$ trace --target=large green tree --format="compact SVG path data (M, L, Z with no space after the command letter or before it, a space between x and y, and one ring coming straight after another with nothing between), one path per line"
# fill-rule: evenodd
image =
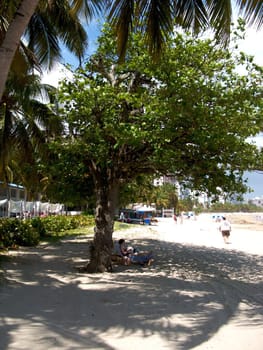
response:
M81 26L76 21L72 21L73 17L81 12L89 19L94 15L94 11L100 10L107 4L109 8L109 15L117 33L118 51L121 58L123 58L127 44L129 31L138 29L138 25L143 20L145 25L139 29L144 32L151 52L155 55L160 53L165 41L173 31L174 19L176 19L177 23L185 28L192 28L197 31L211 27L215 28L216 34L222 40L229 36L232 17L232 6L231 1L213 0L188 1L182 0L146 0L117 0L113 1L103 0L94 0L90 1L82 0L53 0L49 1L41 0L2 0L0 6L0 100L1 100L9 70L18 47L20 38L23 36L30 21L34 29L33 34L43 31L44 35L31 43L40 54L42 58L48 58L41 46L44 37L47 38L52 30L56 29L55 35L79 55L81 45L80 38ZM237 0L232 2L242 13L249 23L255 23L259 28L262 24L262 0ZM36 19L42 10L41 23ZM65 8L66 12L61 10Z
M179 34L169 42L157 66L153 63L138 32L133 38L125 63L119 65L114 36L106 30L104 35L100 38L97 52L87 63L85 69L76 71L73 80L65 82L60 88L60 101L63 105L62 116L67 124L67 132L61 140L61 145L82 156L88 173L92 176L96 195L96 205L94 247L94 253L90 263L87 267L88 271L103 271L110 266L110 258L114 220L114 212L117 204L120 187L143 174L148 175L172 173L197 189L216 194L240 192L245 190L242 180L243 171L254 167L257 157L257 148L246 142L248 136L257 134L262 126L262 117L259 110L262 99L262 71L243 56L239 62L231 58L230 52L217 47L214 42L197 40ZM241 77L235 70L240 61L247 65L248 73Z

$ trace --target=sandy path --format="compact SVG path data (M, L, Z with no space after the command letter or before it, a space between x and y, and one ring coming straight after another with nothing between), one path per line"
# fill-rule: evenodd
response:
M263 339L263 231L250 231L234 228L231 237L231 244L225 246L215 224L207 218L201 217L196 221L186 222L182 225L175 225L171 219L164 219L155 227L131 226L131 230L116 233L115 238L125 237L130 243L144 249L154 249L156 262L149 268L118 266L115 273L88 275L76 273L76 266L84 264L87 258L87 238L66 240L56 245L47 245L32 249L25 249L12 253L9 260L3 264L4 278L0 285L0 350L15 350L35 348L39 350L54 349L101 349L112 350L133 349L137 346L144 349L169 349L262 350Z

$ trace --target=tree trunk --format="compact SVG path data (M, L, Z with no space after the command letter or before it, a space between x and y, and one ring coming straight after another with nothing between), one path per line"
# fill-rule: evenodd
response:
M23 0L15 14L13 19L9 26L4 39L0 47L0 102L4 92L6 82L11 65L16 51L19 45L20 40L25 31L30 19L34 13L39 1L40 0Z
M95 230L94 240L92 245L90 251L91 258L89 263L86 268L87 272L92 273L108 271L112 271L111 257L113 246L112 236L114 227L114 218L115 210L118 198L119 188L118 183L113 183L109 184L108 180L99 180L99 182L97 177L95 186L96 192L96 204L95 225L94 232Z

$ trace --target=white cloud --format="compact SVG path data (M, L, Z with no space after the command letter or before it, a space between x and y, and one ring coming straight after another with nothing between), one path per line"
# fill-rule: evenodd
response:
M258 146L259 147L263 147L263 133L258 134L257 136L251 137L247 139L248 141L249 142L250 142Z
M43 82L42 83L51 85L55 87L58 87L59 82L64 79L72 79L73 75L73 74L70 70L60 63L56 63L51 71L47 72L44 72L44 73L41 80Z
M240 51L242 51L246 53L255 57L255 62L259 65L263 65L263 51L262 47L263 31L261 30L257 31L253 28L249 28L248 30L247 28L245 40L240 41L239 46Z

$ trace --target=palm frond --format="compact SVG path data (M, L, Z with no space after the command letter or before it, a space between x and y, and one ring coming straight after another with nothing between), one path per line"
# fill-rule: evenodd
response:
M115 30L117 38L117 49L121 62L124 58L127 46L129 33L132 28L132 24L134 20L134 0L115 0L111 5L109 14L109 18Z
M87 45L87 33L80 21L80 19L76 13L72 11L68 1L56 1L55 0L48 2L42 2L34 16L32 17L26 32L26 36L28 39L28 45L31 50L35 52L41 64L43 64L50 69L55 61L58 61L61 57L61 51L60 44L61 42L74 54L81 60L83 58Z
M17 113L24 110L27 110L29 104L33 96L34 97L39 96L41 92L40 77L39 75L32 74L30 75L25 73L18 74L11 72L8 79L6 86L6 90L4 96L6 104L7 109Z
M129 33L132 29L136 29L136 22L139 26L143 25L143 29L145 33L150 50L154 56L159 54L167 37L173 32L174 19L176 19L176 23L183 27L188 29L191 28L196 32L207 27L208 25L208 15L206 9L206 1L198 0L192 1L194 0L142 0L138 1L126 0L115 0L111 5L109 13L109 19L115 28L117 36L118 53L123 60L124 57Z
M101 14L105 7L106 3L106 1L100 0L89 0L91 1L83 0L73 0L69 3L71 3L71 11L74 15L78 15L82 16L82 15L89 21L95 16Z
M208 1L209 5L208 12L209 10L209 16L211 25L215 30L216 37L222 42L226 44L229 42L230 36L232 17L232 9L231 0L211 0L213 1Z
M15 54L11 67L10 72L11 70L11 74L14 74L18 76L18 78L22 76L26 76L27 74L31 74L31 73L34 69L38 71L39 72L41 72L41 67L34 53L21 41L19 46Z
M0 177L2 178L3 174L7 176L4 169L8 166L13 170L13 163L24 164L23 172L27 166L34 166L35 160L44 157L48 154L47 146L48 140L58 134L63 130L63 126L58 116L50 109L48 105L44 105L40 100L40 93L45 91L47 97L52 88L48 85L44 86L40 84L40 77L37 75L17 75L12 72L9 76L8 82L4 97L4 103L0 106L1 117L5 116L4 122L1 123L0 132ZM22 179L23 175L21 170L20 178Z
M152 53L153 57L157 57L167 37L172 32L173 28L173 13L170 0L154 0L150 1L141 1L141 14L145 19L146 25L146 29L145 29L147 41L149 45L150 52Z
M13 141L12 133L13 129L12 118L12 113L6 108L7 107L2 105L1 107L2 107L0 112L3 119L0 130L0 177L1 179L10 181L12 173L10 170L9 166L10 154L10 148L12 147Z
M202 0L176 0L173 2L174 10L174 16L176 24L178 24L182 27L188 29L192 29L196 34L201 30L206 29L209 23L208 18L207 7L207 2Z
M114 26L117 36L117 44L119 56L123 59L125 54L129 33L132 30L136 30L136 23L140 22L141 28L144 32L147 38L148 45L152 54L156 53L159 54L167 36L173 33L173 20L177 24L186 29L190 29L194 32L197 33L210 27L214 30L215 34L219 41L226 44L229 41L232 18L232 7L231 0L140 0L116 0L109 4L109 21ZM263 25L263 5L262 0L236 0L236 4L240 12L250 25L255 24L259 28Z
M7 0L1 0L0 5L0 16L3 16L9 22L11 21L14 16L15 12L17 11L17 9L21 2L21 0L11 0L13 1Z
M44 133L46 138L55 137L53 136L59 135L63 132L64 128L64 126L62 122L60 117L56 114L52 112L48 106L36 100L32 100L31 103L31 108L33 112L34 116L34 119L37 124L38 128L42 129Z
M61 56L61 51L57 34L55 26L51 23L49 18L45 15L38 14L40 13L36 13L32 16L26 31L26 36L28 39L28 48L33 51L38 59L40 64L43 65L43 64L50 69L55 59L59 59Z
M236 2L240 12L240 15L242 15L249 25L254 25L259 29L262 27L263 23L263 2L259 0L236 0Z
M65 0L53 0L49 3L53 5L51 6L49 5L40 12L43 17L44 15L47 21L52 19L51 24L56 29L56 33L60 41L74 54L81 60L83 58L87 44L87 35L86 31L81 23L79 11L73 11L71 6L74 6L75 1L72 1L73 5L71 5L71 1ZM81 1L84 3L82 5L85 9L90 8L90 15L89 20L93 17L92 5L93 1Z

